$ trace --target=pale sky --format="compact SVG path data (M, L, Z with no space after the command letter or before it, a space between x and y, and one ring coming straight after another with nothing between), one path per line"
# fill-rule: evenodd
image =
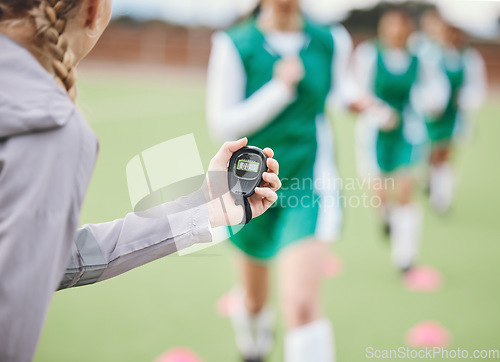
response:
M244 14L254 7L257 0L123 0L113 0L115 16L126 15L142 18L161 18L170 22L181 24L206 25L213 27L223 27L230 23L238 16ZM499 31L498 19L500 15L500 0L432 0L433 3L437 4L444 17L455 24L479 35L488 36L498 35ZM374 5L378 0L302 0L304 10L319 21L326 22L343 19L351 8L366 8Z

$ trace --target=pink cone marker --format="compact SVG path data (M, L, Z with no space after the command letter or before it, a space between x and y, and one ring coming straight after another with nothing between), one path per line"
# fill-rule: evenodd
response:
M196 355L195 353L188 349L183 347L177 347L169 350L164 353L155 359L155 362L203 362L201 358Z
M340 259L334 254L330 253L325 256L325 257L323 261L322 268L323 275L326 277L333 278L339 276L342 270L342 263Z
M440 324L434 321L425 321L418 324L409 330L406 336L406 344L412 347L418 348L433 347L445 347L449 345L450 341L450 333Z
M231 290L222 296L222 298L221 296L217 302L216 307L218 314L224 317L228 317L232 315L234 312L236 308L238 301L238 294L235 290Z
M408 290L417 291L421 291L430 292L439 290L442 286L442 278L441 273L437 270L431 267L427 266L420 266L412 269L405 274L403 279L405 286Z

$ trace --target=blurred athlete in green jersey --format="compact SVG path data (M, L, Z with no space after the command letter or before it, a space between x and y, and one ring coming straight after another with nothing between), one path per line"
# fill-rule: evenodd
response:
M331 133L325 114L325 104L330 96L342 103L349 103L348 90L342 87L352 46L351 40L344 27L336 26L329 28L317 25L304 18L297 0L270 0L262 3L262 9L256 17L214 36L208 76L207 108L210 127L217 138L225 140L248 136L250 145L272 147L280 163L280 173L283 185L278 204L268 216L252 221L239 232L231 237L231 241L241 252L239 260L243 283L242 304L232 319L239 349L246 360L260 361L268 354L272 346L272 315L266 305L268 298L270 264L275 259L278 263L282 308L287 329L285 340L285 361L308 361L325 362L334 360L333 331L330 323L322 314L319 301L322 262L328 250L328 242L337 238L340 232L341 216Z
M378 105L369 107L363 112L358 125L358 137L361 141L360 161L365 175L378 181L383 187L376 188L381 200L381 215L391 240L393 263L405 272L412 267L416 260L418 252L421 227L421 212L413 200L413 191L415 183L415 167L425 157L423 145L426 139L424 116L441 114L445 106L449 92L449 87L443 75L438 69L438 58L429 57L423 58L411 51L408 45L408 39L413 30L413 22L409 16L399 11L391 11L383 15L379 23L378 37L359 45L355 53L355 74L361 91Z

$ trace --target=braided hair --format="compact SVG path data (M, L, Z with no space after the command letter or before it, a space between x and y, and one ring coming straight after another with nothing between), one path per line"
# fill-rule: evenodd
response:
M77 0L0 0L0 23L17 21L22 20L28 20L34 28L34 36L33 45L39 49L48 67L48 71L52 73L55 79L67 92L70 98L75 101L77 93L75 84L76 82L75 57L64 35L64 31L69 17L71 16L71 12L77 8L81 1Z

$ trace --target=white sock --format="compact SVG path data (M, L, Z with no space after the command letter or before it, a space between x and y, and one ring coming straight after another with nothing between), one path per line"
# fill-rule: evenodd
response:
M300 327L291 329L286 333L285 340L285 362L335 362L335 351L333 329L331 323L326 319L321 319Z
M238 297L238 305L231 316L231 320L235 336L237 346L243 357L249 359L266 357L271 351L274 344L274 338L273 334L274 326L274 314L270 308L266 306L256 314L250 314L244 304L243 292Z
M403 270L410 268L417 258L418 254L421 234L422 212L418 206L411 204L395 207L392 212L390 221L391 225L391 247L393 263Z
M431 167L430 182L430 199L433 206L439 213L443 213L447 211L451 205L453 199L454 177L453 169L449 163L446 162L439 165Z

